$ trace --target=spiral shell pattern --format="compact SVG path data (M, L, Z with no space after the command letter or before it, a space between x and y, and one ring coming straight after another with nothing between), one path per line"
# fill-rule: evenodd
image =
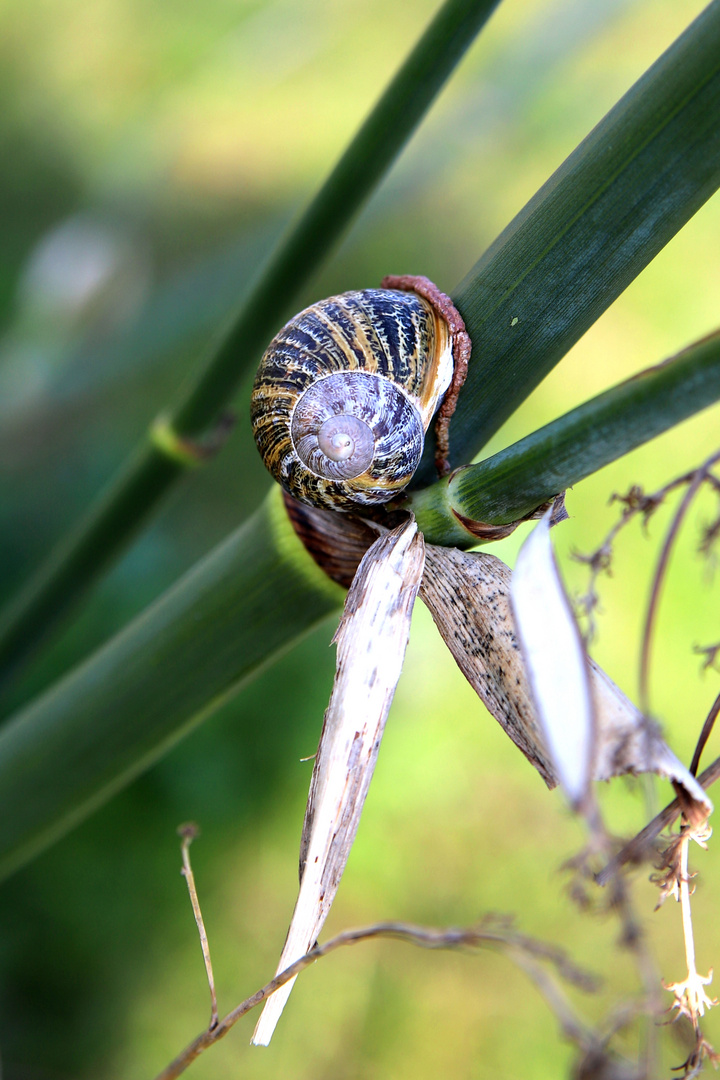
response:
M452 376L452 353L447 325L429 303L415 293L385 289L349 292L317 303L295 316L272 341L262 360L253 389L251 415L255 438L266 465L285 489L301 501L326 508L348 510L389 501L409 483L422 455L424 433Z

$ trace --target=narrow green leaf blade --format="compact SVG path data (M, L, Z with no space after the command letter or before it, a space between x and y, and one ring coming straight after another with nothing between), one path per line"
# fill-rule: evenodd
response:
M245 372L248 360L257 359L291 309L293 298L311 276L399 154L439 92L501 0L446 0L289 236L270 259L242 307L230 331L174 415L176 428L184 433L201 432L238 388L240 376Z
M714 0L592 131L489 248L453 294L473 340L474 355L451 427L451 451L454 465L469 461L584 333L720 185L720 1ZM418 487L433 481L432 450L427 450L414 482Z
M318 568L295 535L276 487L257 513L115 638L17 716L0 732L0 878L10 873L67 831L149 765L247 679L343 603L345 593Z
M646 370L603 393L486 460L457 471L454 476L410 497L409 503L428 542L469 546L478 543L459 526L457 515L494 525L509 523L527 515L543 503L599 469L720 399L720 329L659 365Z

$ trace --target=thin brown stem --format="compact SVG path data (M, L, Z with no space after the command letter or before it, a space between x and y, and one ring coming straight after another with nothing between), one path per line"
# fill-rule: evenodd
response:
M574 965L562 950L512 930L510 922L496 919L486 920L477 927L444 930L397 922L386 922L342 932L322 945L318 945L237 1006L213 1027L201 1033L157 1076L155 1080L176 1080L202 1052L225 1036L239 1019L317 960L344 946L379 937L389 937L422 947L434 949L456 949L465 947L496 946L506 949L513 959L524 958L523 967L545 995L554 1010L560 1000L561 1006L558 1016L565 1032L578 1040L583 1047L593 1034L574 1015L568 1002L559 996L556 987L554 994L548 992L548 976L532 961L542 959L551 962L560 976L588 992L596 988L596 981L593 976Z
M641 649L639 688L641 709L645 715L649 717L649 667L652 637L656 621L657 607L671 552L682 523L695 496L705 480L707 465L697 471L686 492L675 514L665 537L652 582L649 602L643 629Z
M634 910L629 880L617 872L610 881L612 887L609 907L617 914L621 929L620 943L632 953L644 992L643 1003L646 1016L643 1037L641 1076L646 1080L651 1080L656 1075L657 1053L657 1017L661 1010L659 987L659 974L651 952L648 947L641 923ZM608 856L612 842L593 792L585 800L582 812L586 822L590 838L590 853Z
M602 573L611 573L611 568L614 542L623 528L641 514L645 526L658 508L672 492L686 485L707 483L716 490L720 490L720 481L710 470L720 459L720 453L716 452L700 466L675 478L653 493L646 494L640 486L633 485L625 495L613 494L610 503L618 502L624 505L621 516L608 532L599 547L588 556L575 551L573 558L590 566L590 578L587 591L578 601L580 611L588 620L585 637L588 642L594 637L595 627L594 612L598 605L597 580ZM714 539L715 522L712 524L701 545L701 550L708 550Z
M718 694L705 720L697 742L690 767L690 772L696 777L697 771L702 753L706 745L720 711L720 694Z
M649 715L649 669L652 637L656 621L657 607L671 552L683 521L695 496L705 482L710 482L713 487L717 480L709 470L720 460L720 452L716 451L692 473L687 474L664 489L665 494L680 483L690 482L688 487L668 529L653 578L649 602L643 630L640 665L640 704L645 716Z
M182 873L186 880L200 939L211 998L211 1018L209 1028L210 1032L218 1026L218 1008L209 945L199 902L189 855L189 846L199 833L198 826L192 822L179 826L177 831L182 839L181 848L183 863Z

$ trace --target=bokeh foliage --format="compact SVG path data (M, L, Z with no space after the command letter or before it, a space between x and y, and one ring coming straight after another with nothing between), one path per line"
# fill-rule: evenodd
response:
M408 46L435 5L307 3L168 5L110 0L89 7L68 0L52 5L5 5L2 45L8 109L0 133L12 165L1 179L10 241L0 254L6 329L1 423L3 592L9 592L107 477L166 398L210 328L233 303L251 263L313 188L399 61L387 42L405 33ZM328 624L74 834L3 887L3 1061L8 1077L151 1075L206 1019L205 989L173 831L181 819L197 818L205 831L194 853L222 993L228 1005L263 980L275 962L293 900L297 838L309 771L296 762L314 749L332 671ZM390 177L304 299L377 281L386 272L421 271L450 287L601 115L702 7L693 3L542 4L508 0ZM360 834L329 929L386 916L445 922L471 921L485 909L517 910L526 930L559 940L611 976L608 999L631 984L630 966L609 948L614 930L575 915L553 870L580 840L574 827L464 686L421 612ZM270 1052L247 1050L241 1030L194 1068L197 1076L218 1077L239 1066L252 1076L557 1075L568 1055L534 994L500 957L437 958L381 944L336 957L306 975ZM674 240L495 437L495 450L678 348L717 325L719 207L715 199ZM249 512L268 485L242 420L230 445L211 467L190 479L98 592L89 608L17 692L23 698L120 626ZM154 282L140 305L115 292L72 317L33 292L25 259L48 226L78 212L134 242L128 258ZM719 636L711 598L689 536L683 540L663 609L652 696L676 750L686 758L716 682L700 679L689 645ZM556 536L563 553L594 546L615 514L604 506L610 493L638 480L650 488L700 460L718 436L715 408L580 485L568 498L571 520ZM606 611L595 655L630 692L652 544L635 535L625 538L603 595ZM699 895L700 967L713 964L720 941L707 914L717 893L712 853L701 862L704 888ZM681 958L676 913L669 907L653 917L666 977L676 977ZM640 823L639 799L621 787L611 795L617 827ZM511 562L518 538L494 549ZM581 588L582 570L567 563L569 579Z

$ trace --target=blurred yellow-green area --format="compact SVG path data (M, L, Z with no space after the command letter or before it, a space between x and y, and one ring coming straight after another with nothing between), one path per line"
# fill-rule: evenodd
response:
M278 236L314 191L438 5L433 0L7 0L0 10L1 75L0 418L0 590L8 597L95 495L188 371ZM224 1012L273 974L296 894L298 840L312 763L333 672L330 622L264 674L131 787L0 889L0 1049L5 1080L128 1080L153 1076L208 1022L209 1000L174 828L191 818L204 830L192 853ZM617 947L618 923L574 908L560 868L585 839L558 792L550 793L466 686L424 610L417 610L407 658L354 851L325 932L390 918L444 925L473 923L487 912L513 913L523 931L559 944L606 980L599 995L568 994L583 1014L597 1021L640 988L632 957ZM505 0L404 153L301 301L378 282L385 273L425 273L449 291L566 155L704 5L696 0ZM568 1075L574 1057L544 999L504 955L432 953L376 941L339 952L301 976L269 1050L249 1047L253 1014L191 1068L190 1076L340 1080L551 1078ZM604 316L493 440L493 451L717 327L720 308L720 201L711 200ZM18 702L105 640L250 512L269 485L250 440L244 398L237 430L223 454L177 490L56 644L29 672ZM718 576L696 553L700 530L716 509L709 497L692 510L674 553L652 655L651 704L675 751L687 762L720 680L691 650L720 639ZM570 519L553 533L570 592L583 593L588 571L570 556L596 548L619 513L608 497L638 482L649 491L703 460L720 442L716 406L568 492ZM618 538L611 576L601 578L602 611L593 653L625 691L636 698L639 643L649 583L672 507L661 508L644 535L637 522ZM708 852L694 849L697 963L702 973L720 962L720 860L712 840ZM637 875L637 909L666 982L685 972L679 909L671 899L655 914L656 890ZM619 781L601 791L610 826L628 836L647 820L640 786ZM687 1056L678 1028L664 1028L662 1076ZM492 549L511 564L526 528ZM617 1044L634 1053L639 1032L631 1027ZM658 808L673 796L669 785L657 784ZM717 1016L710 1013L704 1029L720 1039Z

